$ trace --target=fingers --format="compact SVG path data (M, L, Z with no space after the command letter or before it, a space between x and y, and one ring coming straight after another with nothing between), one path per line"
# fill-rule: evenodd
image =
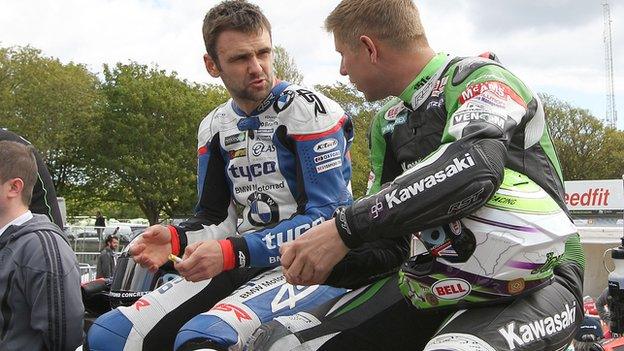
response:
M280 261L282 266L286 269L290 267L293 261L296 256L296 247L294 243L289 243L291 244L283 244L280 248L280 252L281 256Z

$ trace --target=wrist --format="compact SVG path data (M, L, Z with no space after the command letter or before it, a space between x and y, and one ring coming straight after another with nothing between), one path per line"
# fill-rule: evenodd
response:
M171 251L173 255L179 256L180 252L180 238L176 228L172 225L168 225L166 228L169 230L170 236Z
M249 248L248 250L247 241L242 237L230 237L225 240L230 242L232 246L232 250L234 259L234 263L235 267L247 267L251 266Z
M362 244L362 240L352 231L349 220L350 214L350 207L346 207L342 206L342 207L337 208L334 214L336 228L339 235L346 247L350 249L354 249Z
M236 268L234 249L232 244L230 240L224 239L226 240L217 240L221 248L223 261L223 271L227 271Z

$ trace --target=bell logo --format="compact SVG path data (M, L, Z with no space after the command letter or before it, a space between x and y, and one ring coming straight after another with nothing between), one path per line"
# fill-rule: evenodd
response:
M142 298L138 300L134 303L135 310L136 309L138 312L141 308L145 307L150 306L150 302Z
M462 298L467 295L471 292L471 286L466 280L462 279L446 279L437 282L432 285L431 289L434 295L440 299L449 300L457 300Z

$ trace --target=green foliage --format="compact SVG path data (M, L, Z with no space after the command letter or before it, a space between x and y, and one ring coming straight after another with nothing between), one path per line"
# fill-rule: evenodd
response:
M82 65L72 63L63 64L56 59L43 56L39 50L29 47L21 48L0 48L0 120L2 125L23 136L33 143L40 152L47 163L59 196L71 197L77 186L84 182L84 170L88 161L87 151L89 142L93 136L97 134L97 125L102 112L103 98L100 92L98 79Z
M296 84L300 84L303 80L303 75L299 72L294 60L282 46L276 45L273 51L274 58L273 65L274 72L276 77L281 80Z
M540 96L543 102L549 128L562 168L564 179L569 180L598 179L620 178L624 170L624 133L605 126L587 110L576 108L567 103L549 95L541 94Z
M114 67L104 66L104 81L101 87L107 102L98 137L97 153L94 149L93 184L103 200L123 203L132 202L139 206L151 223L157 223L161 212L171 216L191 213L196 199L196 172L197 128L202 118L212 109L227 99L224 88L190 84L186 81L178 79L175 73L170 74L155 67L150 67L133 62L127 65L118 64Z
M362 94L352 85L347 85L343 83L337 83L331 86L318 85L314 88L339 103L348 115L352 118L355 136L353 144L351 148L351 157L353 169L352 176L352 190L355 199L365 195L370 171L369 152L369 144L368 140L370 125L375 114L383 105L387 101L373 102L367 102Z

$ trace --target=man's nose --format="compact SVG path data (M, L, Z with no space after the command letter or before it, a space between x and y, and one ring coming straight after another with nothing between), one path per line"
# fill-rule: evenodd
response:
M250 58L249 65L249 69L250 73L258 73L262 71L262 68L260 60L255 56L254 56Z

